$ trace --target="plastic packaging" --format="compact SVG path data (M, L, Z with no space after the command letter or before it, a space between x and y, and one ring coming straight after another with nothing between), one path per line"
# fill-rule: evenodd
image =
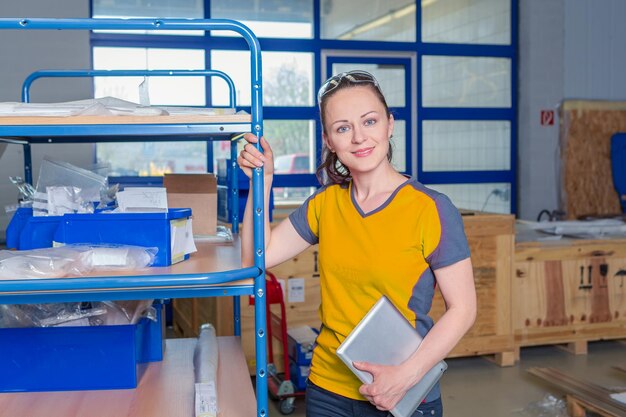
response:
M122 116L126 115L137 116L145 116L168 115L166 111L157 107L149 107L143 106L127 101L112 97L103 97L101 98L55 103L34 103L6 102L0 103L0 116L49 116L64 117L81 115L82 116Z
M104 301L103 303L107 309L107 313L102 317L104 325L131 324L136 324L141 318L146 317L152 321L156 321L156 309L152 306L153 300L131 300L127 301Z
M59 278L69 275L83 275L97 269L109 269L135 270L153 265L158 248L121 245L69 245L61 247L37 249L26 251L16 251L0 250L0 280L23 279Z
M548 393L539 401L528 404L519 414L526 417L569 417L567 410L566 402Z
M84 326L123 325L136 324L144 317L153 321L157 321L157 310L152 306L153 300L130 300L120 301L83 302L13 305L0 305L0 328L50 327L57 326Z
M218 348L216 335L214 327L210 324L205 324L201 326L197 344L194 353L195 393L195 417L216 417L218 414L218 408L216 386L218 359Z
M32 202L36 191L32 185L28 183L22 178L18 176L10 176L9 180L18 188L19 192L18 200L21 202Z
M221 225L216 226L216 235L204 235L194 234L193 236L195 241L202 242L212 242L216 243L229 242L233 242L233 237L231 229Z
M94 209L94 202L99 202L107 187L107 178L65 162L56 161L45 156L42 162L38 179L33 207L33 216L55 215L67 213L92 213Z
M43 327L49 327L63 325L92 325L89 318L103 315L108 312L103 303L53 303L49 304L4 305L0 305L0 328Z

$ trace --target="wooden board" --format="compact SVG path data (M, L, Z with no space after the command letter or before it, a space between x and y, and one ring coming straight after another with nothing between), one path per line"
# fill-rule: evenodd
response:
M568 412L571 417L586 417L589 415L593 415L603 417L620 417L624 414L615 414L605 410L597 405L589 401L579 398L574 395L566 395L566 400L567 408Z
M599 215L621 213L620 199L613 185L610 155L610 141L613 134L626 131L626 102L586 101L565 101L560 109L561 191L561 208L566 214L568 219L575 219L579 216L591 214Z
M196 343L196 339L175 339L166 341L166 352L164 361L149 364L137 388L126 390L83 391L0 394L0 417L81 417L86 416L109 417L192 417L194 413L194 385L193 354ZM248 417L256 415L256 402L250 378L247 371L239 337L218 338L219 357L218 372L218 404L222 416L235 417Z
M593 383L575 378L555 368L548 368L534 367L526 370L531 374L553 385L568 396L568 411L572 417L582 417L586 416L586 411L591 411L597 413L603 417L621 417L626 415L626 404L620 402L610 397L611 392L605 388Z

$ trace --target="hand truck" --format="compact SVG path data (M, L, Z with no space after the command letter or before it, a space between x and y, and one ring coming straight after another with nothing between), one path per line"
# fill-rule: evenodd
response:
M268 390L271 397L275 400L279 401L279 409L282 415L290 415L295 409L295 398L304 396L304 391L297 391L291 380L289 357L287 342L287 333L286 312L282 288L274 275L270 272L266 271L266 288L267 300L266 304L268 355L268 361L267 365L268 375ZM283 353L283 372L279 373L274 362L272 336L276 338L281 344ZM280 304L280 314L273 313L270 308L272 304ZM254 297L250 296L249 301L250 306L254 304Z

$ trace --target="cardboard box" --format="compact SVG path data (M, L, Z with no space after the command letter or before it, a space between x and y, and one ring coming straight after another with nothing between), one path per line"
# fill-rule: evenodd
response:
M163 185L167 190L168 208L192 208L193 230L195 235L215 235L217 223L217 181L214 174L209 173L205 174L165 174L163 180Z

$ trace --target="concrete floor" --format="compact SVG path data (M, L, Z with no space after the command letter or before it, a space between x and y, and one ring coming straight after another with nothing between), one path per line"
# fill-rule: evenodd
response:
M509 416L526 417L539 417L539 415L524 410L531 404L540 401L548 393L560 397L561 393L525 371L530 367L554 367L575 377L607 387L616 388L626 391L626 374L612 369L614 365L626 365L626 343L617 341L589 342L587 355L574 355L554 346L530 347L521 349L521 360L513 367L502 368L481 357L458 358L447 360L449 367L442 380L442 390L445 417L464 417L468 416L501 417ZM303 399L298 399L292 416L299 417L305 416ZM278 402L270 400L269 417L277 417L282 415L278 409ZM553 417L546 413L540 417Z

